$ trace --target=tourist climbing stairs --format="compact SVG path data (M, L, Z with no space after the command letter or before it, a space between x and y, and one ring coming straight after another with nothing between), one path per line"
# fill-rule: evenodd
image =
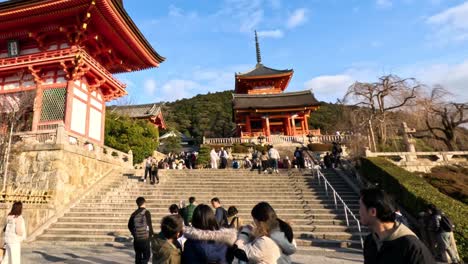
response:
M246 225L252 222L250 211L255 204L261 201L267 201L274 207L281 218L292 224L298 245L304 248L312 246L337 247L359 247L359 233L356 225L352 223L347 227L346 218L341 205L336 207L332 196L328 195L323 186L318 184L317 177L310 173L303 173L296 170L280 170L280 174L267 174L242 170L160 170L161 181L159 186L141 182L139 177L123 174L118 181L110 181L99 189L83 198L80 202L36 239L49 243L72 243L85 244L128 243L131 239L127 226L129 216L136 208L135 199L139 196L145 196L148 208L152 215L154 229L158 231L161 218L168 214L168 207L172 204L178 204L182 200L187 201L190 196L195 196L198 203L209 203L212 197L219 197L226 209L232 205L238 208L240 217ZM358 213L358 197L333 171L326 171L325 175L348 205L352 212Z

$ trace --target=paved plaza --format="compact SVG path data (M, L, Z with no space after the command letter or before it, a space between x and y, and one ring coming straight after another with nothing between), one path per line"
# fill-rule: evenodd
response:
M68 246L39 244L27 245L23 248L22 262L28 264L53 263L82 264L94 263L101 264L109 264L134 263L134 253L131 247L120 245L98 246ZM319 263L336 264L349 264L362 263L362 255L358 252L340 252L329 250L315 248L306 252L300 252L293 257L294 263L301 264Z

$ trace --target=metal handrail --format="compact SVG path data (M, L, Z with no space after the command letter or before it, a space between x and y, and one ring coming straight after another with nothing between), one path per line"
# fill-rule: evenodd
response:
M320 186L321 182L320 178L322 178L324 183L326 195L328 196L329 194L328 189L330 188L333 193L334 202L335 206L335 209L338 209L338 204L337 199L342 203L345 215L346 223L348 227L350 226L349 221L348 214L356 221L358 228L360 239L362 249L364 246L361 227L359 221L352 211L349 208L341 197L318 168L314 168L314 173L317 177Z

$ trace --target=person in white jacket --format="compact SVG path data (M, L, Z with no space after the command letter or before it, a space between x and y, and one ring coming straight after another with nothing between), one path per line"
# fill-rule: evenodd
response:
M273 230L270 235L271 239L278 245L281 251L281 256L277 263L278 264L291 264L292 261L290 256L296 252L297 248L296 241L295 243L292 227L287 223L280 219L278 219L279 227Z
M22 216L22 202L15 202L12 207L11 211L7 217L6 221L6 225L4 231L5 232L4 236L5 246L6 250L5 255L1 263L4 264L21 264L21 243L26 237L26 230L24 218Z
M280 160L280 156L278 151L273 147L275 146L271 146L268 152L270 160L271 165L273 168L273 172L279 173L278 166L278 161Z
M236 242L237 248L245 252L244 259L240 256L240 260L244 261L248 260L249 263L268 264L278 264L281 258L281 249L271 237L274 230L279 228L279 224L277 216L273 208L267 202L262 202L253 207L251 214L254 220L255 227L249 226L244 226L238 236L238 240Z
M213 169L217 169L218 167L218 166L217 162L219 158L218 153L216 153L215 149L212 149L210 153L211 164L211 168Z

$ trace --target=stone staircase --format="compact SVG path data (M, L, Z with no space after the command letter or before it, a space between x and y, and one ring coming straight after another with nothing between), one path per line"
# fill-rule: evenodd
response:
M168 215L168 206L174 203L178 204L180 200L188 200L188 196L195 196L198 203L209 203L212 197L219 197L225 208L233 205L238 208L241 219L246 223L251 223L250 211L255 204L261 201L267 201L274 207L280 217L292 224L298 245L302 247L316 246L335 247L359 247L359 235L356 225L350 221L351 225L346 227L344 212L341 207L335 208L333 196L327 196L323 187L318 185L317 179L310 175L305 175L295 170L291 171L281 170L279 174L260 174L246 170L160 170L161 183L156 185L140 182L138 177L127 175L116 177L104 182L99 190L83 198L78 205L73 208L36 239L37 241L49 243L107 244L131 242L127 227L127 222L130 215L136 208L135 199L139 196L144 196L147 201L147 207L152 214L154 230L158 230L161 217ZM337 174L328 170L325 175L346 202L352 211L357 215L359 206L358 198Z

